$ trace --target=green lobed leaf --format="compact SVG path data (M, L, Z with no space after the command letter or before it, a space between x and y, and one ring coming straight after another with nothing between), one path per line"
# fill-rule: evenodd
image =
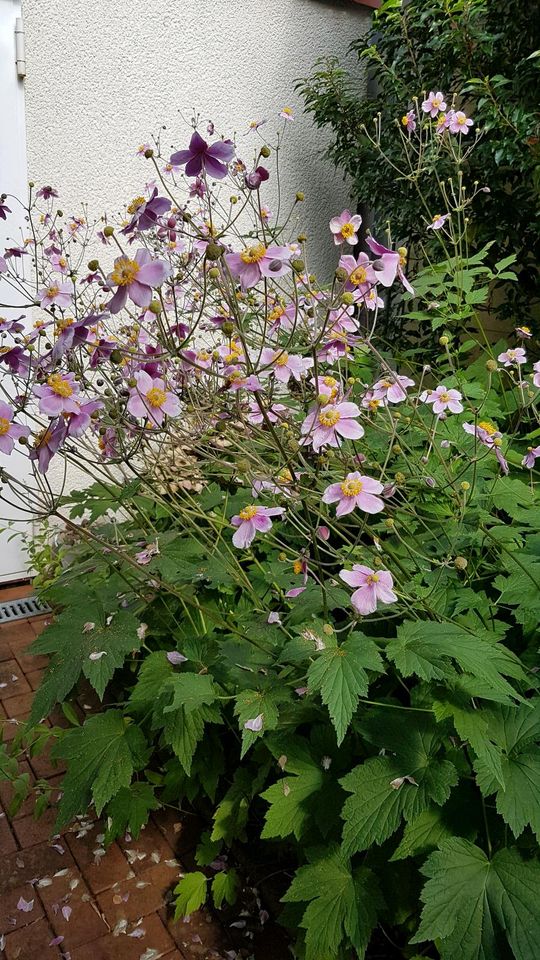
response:
M490 861L481 849L469 841L459 838L441 841L439 849L428 857L422 872L428 879L422 892L423 909L420 926L411 943L436 940L442 960L505 960L509 956L508 943L516 960L536 960L540 954L540 915L538 909L540 898L540 864L536 861L526 861L515 848L499 850Z
M220 909L224 900L230 905L233 905L237 899L240 882L239 876L235 868L218 872L213 879L211 887L213 899L216 908Z
M99 816L104 807L122 788L130 786L133 773L144 766L148 755L147 744L141 730L115 709L88 718L83 726L70 730L53 748L52 757L66 760L68 769L62 784L62 793L56 825L57 829L70 821L74 815L85 811L92 800Z
M373 929L377 921L377 912L382 902L374 876L369 869L361 867L352 872L350 863L336 845L311 854L312 863L298 869L290 887L282 899L285 903L304 902L308 903L300 925L306 930L306 960L318 960L337 957L341 946L349 943L354 948L359 958L363 958Z
M342 743L361 696L367 696L369 685L368 669L378 671L382 670L382 660L374 642L361 634L357 633L352 635L340 646L330 646L323 650L311 664L308 673L308 683L310 692L320 691L323 702L327 707L336 733L338 745Z
M142 781L133 783L128 787L121 788L113 799L108 804L106 810L108 824L106 834L106 844L128 831L136 840L140 836L141 830L148 822L150 811L160 809L160 804L155 795L153 786L147 782Z
M185 874L174 889L175 899L175 908L174 917L175 921L189 916L197 911L205 903L207 895L207 887L208 879L201 871L196 871Z

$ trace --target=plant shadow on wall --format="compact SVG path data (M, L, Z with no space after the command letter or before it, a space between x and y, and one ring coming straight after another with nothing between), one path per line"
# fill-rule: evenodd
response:
M471 192L475 182L489 185L490 192L469 223L469 237L478 250L490 241L493 245L487 259L491 265L506 255L515 254L519 284L494 284L487 306L505 325L518 315L522 322L538 328L540 237L539 221L540 163L540 21L534 4L493 0L385 0L374 14L370 34L351 44L350 54L370 68L374 93L371 99L360 97L355 89L355 72L337 60L321 60L311 76L298 84L307 108L317 124L333 131L329 156L350 179L359 202L369 201L382 228L389 225L394 237L404 239L412 253L423 233L413 169L400 168L397 124L407 130L407 116L430 91L455 90L464 106L473 101L477 124L482 130L482 140L462 164L463 182ZM422 207L434 214L439 213L440 184L453 174L451 165L438 158L437 166L428 171L422 183ZM404 316L391 308L384 318L388 335L403 331ZM372 149L371 140L377 123L387 164L380 164L380 156Z
M118 218L96 223L60 216L53 187L30 191L27 237L0 258L2 303L13 289L42 312L31 332L23 333L21 320L4 320L1 360L17 385L0 409L3 499L19 491L6 456L29 456L35 471L31 494L36 514L64 532L59 568L41 543L34 548L41 592L55 610L54 621L32 646L51 661L35 699L31 718L1 755L3 776L15 779L19 804L29 788L17 775L17 757L49 745L66 766L56 828L91 809L104 818L107 844L128 830L134 838L158 806L195 806L209 824L197 850L197 869L180 878L175 891L177 916L188 915L207 899L219 908L237 899L247 855L276 886L297 958L339 960L351 957L536 958L540 952L538 837L540 833L539 714L536 629L540 605L538 458L540 362L531 332L517 325L509 343L487 341L480 316L495 283L516 283L513 253L491 263L492 246L471 252L468 223L488 198L480 185L467 192L460 173L481 143L476 125L449 95L446 112L435 94L409 115L407 128L382 130L370 145L382 168L391 135L401 158L396 177L413 168L423 270L407 278L406 256L368 235L365 251L353 256L360 221L346 210L332 220L328 237L338 260L333 282L323 289L309 270L309 248L295 226L303 195L281 185L282 208L270 212L264 202L265 183L275 172L292 115L283 110L277 128L254 123L242 145L193 131L188 147L165 157L159 143L140 147L155 180ZM378 318L390 289L398 291L405 315L434 336L439 346L432 365L378 333ZM88 488L55 491L48 479L51 461L85 470ZM103 708L80 724L71 702L84 681L95 689ZM454 172L430 209L423 186L439 165ZM59 703L71 724L67 730L42 723ZM103 244L102 262L85 254L94 232ZM49 800L39 783L35 789L38 813Z

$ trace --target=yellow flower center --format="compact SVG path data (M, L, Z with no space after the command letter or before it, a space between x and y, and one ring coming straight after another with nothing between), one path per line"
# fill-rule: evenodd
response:
M465 125L466 121L466 117L464 116L458 116L455 118L458 125L458 126L462 126Z
M496 433L496 428L490 422L486 421L482 421L478 423L478 427L485 431L490 436Z
M362 491L363 485L361 481L357 479L347 479L340 484L341 490L344 495L348 497L353 497L358 495Z
M530 332L530 328L528 326L522 325L519 329L523 332L527 334L531 333Z
M407 126L409 122L409 118L408 115L403 115L401 119L401 121L402 125L406 127Z
M55 324L55 332L57 336L66 329L70 327L74 322L74 318L64 318L58 320Z
M286 366L289 360L289 356L287 352L283 351L277 351L274 357L274 361L275 365L281 367Z
M58 265L63 268L67 266L67 262L66 258L62 257L60 257L58 261Z
M335 409L326 410L319 413L318 419L320 424L325 427L330 427L335 426L340 419L340 412L334 408Z
M135 280L140 268L139 264L135 261L126 257L122 257L117 262L111 275L112 282L119 286L129 286Z
M373 412L377 410L381 403L382 402L378 399L372 399L368 401L368 409Z
M443 126L446 122L447 118L446 114L443 113L438 116L437 121L437 127L439 127Z
M239 511L239 515L242 520L251 520L257 513L257 507L254 505L249 505Z
M145 202L145 198L142 196L138 196L131 201L127 208L127 212L132 216Z
M57 285L52 285L47 289L46 294L46 298L51 299L52 299L58 295L59 291L59 286Z
M293 478L290 469L285 468L277 475L277 482L282 484L286 484L291 483Z
M197 355L197 360L202 361L207 361L211 359L211 354L210 354L205 350L201 350Z
M442 100L440 98L434 97L432 101L433 108L434 107L438 109L440 106L442 102Z
M146 398L149 403L151 407L157 408L161 408L166 399L166 392L158 387L152 387L146 395Z
M10 426L10 421L5 418L0 418L0 436L4 436L9 432Z
M73 390L69 382L63 378L60 374L52 374L47 381L48 386L52 389L55 394L64 398L68 398L73 395Z
M323 379L323 384L328 387L330 388L334 388L337 386L338 382L336 379L330 376L325 376Z
M443 401L444 402L448 402L450 399L450 397L448 393L446 391L439 396L439 400Z
M269 313L268 318L270 322L274 322L280 318L285 313L285 309L281 306L277 306Z
M245 248L240 255L241 260L246 264L258 263L259 261L263 259L266 254L266 248L262 243L258 243L250 247Z
M349 278L350 282L354 285L359 285L365 283L367 279L367 273L365 268L359 265L352 273Z
M297 575L301 574L303 570L303 563L301 560L297 559L298 560L294 561L293 568L293 572Z
M294 115L293 114L293 112L292 108L286 106L282 108L282 113L284 113L290 116Z
M375 573L372 574L367 576L366 581L368 585L379 582L379 575Z
M355 229L352 223L348 222L341 226L341 233L343 237L348 238L353 236L355 232Z
M245 378L244 374L240 370L232 371L228 378L230 383L242 382Z
M400 257L400 266L404 266L406 262L407 254L407 248L403 247L399 247L397 251Z

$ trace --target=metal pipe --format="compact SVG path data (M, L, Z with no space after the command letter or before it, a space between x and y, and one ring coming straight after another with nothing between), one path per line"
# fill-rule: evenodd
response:
M16 18L15 31L15 54L17 74L18 78L24 78L26 74L25 45L25 38L23 21L20 17Z

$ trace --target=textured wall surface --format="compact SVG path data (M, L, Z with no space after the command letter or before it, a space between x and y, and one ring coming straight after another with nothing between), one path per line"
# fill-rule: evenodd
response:
M326 140L301 113L301 103L293 89L295 80L309 73L317 57L345 54L351 40L366 31L370 11L346 0L91 0L23 0L27 62L26 99L29 175L37 182L60 186L63 210L70 214L86 200L91 216L116 210L138 192L150 174L150 164L134 156L134 150L164 123L163 144L183 148L190 134L189 120L195 109L215 122L216 130L225 135L237 134L241 153L250 160L255 140L243 137L249 120L274 117L285 104L297 112L297 121L291 124L281 178L286 197L294 198L295 191L304 190L307 202L301 208L302 228L320 238L311 267L328 271L336 259L327 229L329 218L347 203L347 187L321 156ZM271 183L266 196L272 209L273 195Z

